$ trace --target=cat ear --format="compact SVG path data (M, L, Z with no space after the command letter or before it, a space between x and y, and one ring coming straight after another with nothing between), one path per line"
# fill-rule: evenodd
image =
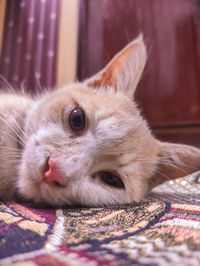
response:
M128 96L132 97L139 81L146 62L146 49L144 44L142 34L138 38L133 41L128 45L114 57L108 65L101 71L89 79L85 81L88 86L102 88L100 87L105 87L109 86L113 87L117 91L121 91Z
M160 146L159 163L154 175L151 179L149 184L151 188L170 180L185 176L192 173L197 171L200 170L200 149L191 146L179 144L164 143L160 142Z

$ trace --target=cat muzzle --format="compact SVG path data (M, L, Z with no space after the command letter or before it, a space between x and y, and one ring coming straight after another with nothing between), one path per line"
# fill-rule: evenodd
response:
M56 184L61 186L65 186L66 184L66 179L60 171L58 166L54 160L50 158L48 158L48 159L45 166L43 177L43 181L50 184Z

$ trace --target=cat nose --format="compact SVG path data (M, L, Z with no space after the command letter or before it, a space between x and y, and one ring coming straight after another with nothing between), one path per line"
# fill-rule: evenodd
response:
M56 161L50 158L47 159L49 160L47 160L43 176L43 180L47 183L53 183L55 182L60 185L63 186L66 184L66 181L62 174L59 170L58 165L57 166Z

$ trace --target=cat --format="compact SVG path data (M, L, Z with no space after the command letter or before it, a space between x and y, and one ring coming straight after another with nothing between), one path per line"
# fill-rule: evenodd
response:
M152 134L147 123L143 118L133 99L134 93L146 63L146 49L141 34L115 56L104 69L92 77L82 82L73 83L43 94L36 99L22 93L16 94L8 92L0 92L0 199L6 201L18 198L32 201L38 204L47 204L55 206L68 205L101 206L126 204L140 201L150 189L168 180L187 175L199 169L200 165L200 149L185 145L160 142Z

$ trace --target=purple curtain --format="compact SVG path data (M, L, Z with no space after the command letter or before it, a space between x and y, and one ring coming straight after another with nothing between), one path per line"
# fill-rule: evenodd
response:
M25 91L36 92L41 88L50 88L54 86L56 81L56 76L58 33L58 25L60 9L60 0L7 0L2 52L0 64L0 75L4 77L7 81L17 89L25 88Z

